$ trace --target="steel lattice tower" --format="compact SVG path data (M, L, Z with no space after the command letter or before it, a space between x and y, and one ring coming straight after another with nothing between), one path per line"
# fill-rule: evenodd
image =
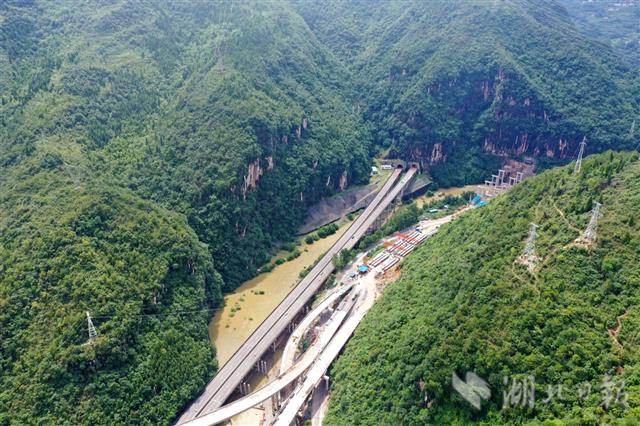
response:
M518 261L523 264L526 265L529 271L532 273L538 260L538 258L535 253L535 241L537 237L537 229L538 225L531 223L530 226L529 233L524 250Z
M95 341L97 337L97 332L93 323L90 315L88 311L87 310L86 314L88 326L89 344L93 344Z
M594 207L591 212L591 218L589 223L587 227L582 236L582 240L591 243L595 242L597 238L597 233L598 219L600 216L600 211L601 203L596 202Z

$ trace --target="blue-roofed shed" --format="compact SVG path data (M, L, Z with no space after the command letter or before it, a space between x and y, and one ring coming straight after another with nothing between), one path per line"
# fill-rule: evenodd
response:
M475 197L471 200L471 202L474 206L475 205L479 204L482 200L480 196L477 196Z
M367 265L361 265L358 267L358 271L362 274L364 274L368 272L369 268Z

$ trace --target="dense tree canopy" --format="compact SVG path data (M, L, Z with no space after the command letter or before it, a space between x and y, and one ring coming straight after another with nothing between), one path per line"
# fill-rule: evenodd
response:
M493 154L569 157L576 142L587 133L590 150L628 147L633 141L629 128L638 106L637 78L609 47L593 42L576 30L559 4L511 0L470 6L470 2L383 2L335 1L204 1L94 0L88 2L41 0L4 0L0 10L0 425L29 423L74 424L168 424L217 369L204 326L222 295L253 275L269 259L275 244L289 241L311 202L367 180L371 158L381 146L391 154L418 160L443 185L477 180L500 163ZM86 346L85 310L93 314L99 336L94 346ZM410 209L388 226L398 226L416 215Z
M77 188L69 184L69 178L50 172L42 172L9 188L3 184L0 188L0 369L0 424L67 424L161 423L172 417L186 399L198 392L216 368L208 340L206 326L211 310L220 300L221 279L215 271L206 247L189 227L184 217L159 208L128 193L88 182ZM98 332L96 345L87 345L88 335L85 311L90 311Z
M378 2L374 8L369 1L338 0L327 3L301 0L295 4L318 37L351 66L359 84L365 115L373 125L375 142L391 148L391 154L414 159L431 168L435 181L444 186L479 180L497 165L488 154L517 156L530 155L559 159L575 157L578 143L586 136L589 142L587 152L634 147L637 142L632 127L639 114L640 90L637 70L621 60L610 46L584 37L561 5L554 1L509 0L503 1L426 1ZM616 27L621 32L638 31L630 19Z
M332 370L333 390L327 425L361 424L465 424L472 421L488 424L521 424L527 420L563 422L547 424L604 424L622 418L635 425L640 419L638 348L640 285L640 231L637 210L640 200L640 165L636 155L607 153L587 158L580 176L572 175L572 167L558 168L527 180L488 205L465 214L446 225L403 263L401 280L391 284L361 324ZM473 371L488 381L493 392L488 404L478 413L450 387L453 372L463 378L466 371ZM504 378L521 380L534 375L536 386L535 408L518 404L502 409L511 382L504 384ZM532 273L516 261L523 249L531 221L539 225L535 251L540 260ZM612 402L608 409L603 406L602 384L607 373L618 386L624 379L629 409ZM589 246L574 243L589 222L591 209L595 202L603 203L596 244ZM565 401L542 402L548 397L549 386L563 385ZM586 382L593 390L584 400L579 397L577 389Z
M583 33L600 41L611 45L631 64L640 66L640 18L640 6L636 0L625 0L617 2L612 2L581 0L560 0L577 26Z
M301 222L309 204L348 185L367 179L370 153L368 129L348 102L350 75L313 36L302 19L282 3L115 1L96 2L10 1L0 3L0 372L0 425L41 422L45 424L167 424L214 373L216 367L206 330L206 322L220 302L220 291L233 289L267 260L274 243L288 239ZM87 346L86 310L92 313L99 335L95 346Z

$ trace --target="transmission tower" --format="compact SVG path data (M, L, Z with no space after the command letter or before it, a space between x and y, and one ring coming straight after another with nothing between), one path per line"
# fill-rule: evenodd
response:
M88 311L86 312L88 327L88 331L89 339L87 343L90 344L94 344L97 337L97 332L93 323L90 315Z
M597 231L598 219L600 216L600 211L601 203L596 202L594 207L591 212L591 218L589 223L586 229L581 237L581 240L588 243L592 243L596 241L597 237Z
M539 258L535 255L535 241L537 237L537 229L538 225L531 223L530 226L529 233L524 250L518 260L522 264L526 266L531 273L532 273Z
M584 153L584 149L586 145L586 136L585 136L580 144L580 148L577 161L576 162L574 170L574 175L580 172L581 171L581 167L583 155Z

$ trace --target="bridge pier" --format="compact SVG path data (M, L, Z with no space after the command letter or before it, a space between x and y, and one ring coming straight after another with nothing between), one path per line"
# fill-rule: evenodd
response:
M238 387L238 389L239 393L243 395L248 395L250 392L251 394L251 384L243 381Z
M304 307L334 269L331 261L333 256L342 250L353 248L357 241L365 235L379 214L395 199L402 188L410 179L415 174L415 170L409 170L405 176L400 178L401 170L396 168L363 212L314 267L286 297L234 354L221 368L202 393L182 414L178 420L178 424L194 419L199 413L210 413L222 406L237 388L237 394L244 395L251 393L251 386L247 382L256 361L264 357L270 346L275 353L284 331L289 327L289 332L295 328L294 318L304 311ZM263 369L265 364L260 364L256 368ZM282 396L278 395L279 402Z
M257 370L261 373L266 374L268 371L268 366L266 361L264 360L260 360L258 364L259 370Z
M275 415L280 408L281 404L281 394L282 393L278 392L271 397L272 401L272 405L273 415Z

